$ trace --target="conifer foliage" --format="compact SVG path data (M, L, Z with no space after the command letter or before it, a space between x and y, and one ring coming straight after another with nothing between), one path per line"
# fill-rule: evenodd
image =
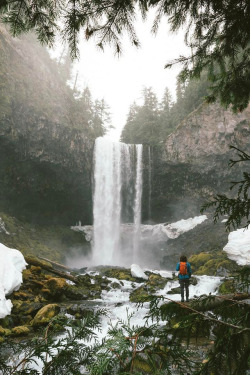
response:
M122 49L121 39L125 31L129 36L134 46L139 46L139 41L135 31L134 23L139 9L144 19L150 9L155 8L156 16L153 26L153 31L156 32L162 17L167 16L172 32L184 27L186 31L185 40L191 51L190 56L181 56L165 66L170 67L176 63L181 63L183 68L181 76L184 81L188 78L199 77L204 70L208 70L208 78L211 82L211 92L208 97L208 101L213 102L218 98L223 105L228 106L232 104L233 111L241 111L248 105L250 94L250 46L250 4L248 0L230 0L226 1L210 0L120 0L54 0L2 0L0 4L0 11L3 20L9 24L14 36L33 29L42 43L52 44L58 30L69 44L72 57L76 57L79 53L78 46L81 29L84 32L86 39L95 36L99 47L103 49L106 44L113 44L116 52L120 53Z

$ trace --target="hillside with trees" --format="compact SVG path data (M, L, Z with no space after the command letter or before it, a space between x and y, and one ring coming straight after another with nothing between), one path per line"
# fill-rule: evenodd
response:
M161 143L164 143L168 135L172 133L180 122L203 102L208 92L208 83L204 74L203 73L202 79L189 81L184 84L178 80L176 86L176 101L174 102L171 94L167 86L164 92L163 98L159 101L152 88L145 88L142 90L143 104L141 105L134 103L130 106L130 108L126 123L121 135L121 140L126 143L140 143L154 146Z
M0 31L0 164L0 178L2 182L0 196L0 209L7 213L41 222L48 222L52 220L71 223L79 220L89 223L91 219L92 204L91 185L92 155L95 137L104 135L106 128L110 126L109 108L104 100L94 100L88 86L80 93L66 85L66 81L70 76L70 60L66 55L65 62L60 64L50 58L48 51L38 43L34 35L25 35L20 38L13 38L2 25Z

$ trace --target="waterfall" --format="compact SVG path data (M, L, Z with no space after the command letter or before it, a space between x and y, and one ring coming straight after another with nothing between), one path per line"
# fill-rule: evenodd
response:
M134 241L133 248L134 246L133 258L134 262L136 260L136 256L138 253L139 242L140 238L141 216L141 208L142 186L142 145L136 145L136 157L137 155L136 164L136 176L135 191L134 212Z
M151 204L152 186L152 173L151 150L150 145L148 148L148 221L150 221L151 217Z
M95 143L94 156L94 192L93 201L94 205L93 210L94 221L93 236L93 264L115 264L115 262L122 260L123 252L121 248L121 222L132 222L134 226L133 246L133 254L138 251L140 235L141 215L142 179L142 145L128 145L123 143L115 142L107 138L97 138Z

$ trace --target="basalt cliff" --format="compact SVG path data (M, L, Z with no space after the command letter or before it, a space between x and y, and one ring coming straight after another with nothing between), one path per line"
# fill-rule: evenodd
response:
M241 162L230 169L228 164L230 159L237 159L237 153L228 147L231 145L248 152L250 145L250 106L241 113L235 114L229 109L224 109L217 104L209 105L204 103L188 116L167 139L164 146L154 148L152 188L152 205L153 219L169 221L192 216L198 214L203 203L216 194L229 193L230 182L240 180L243 171L248 167Z

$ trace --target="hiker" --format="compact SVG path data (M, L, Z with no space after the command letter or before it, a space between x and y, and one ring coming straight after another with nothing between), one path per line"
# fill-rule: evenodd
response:
M191 274L192 272L190 263L187 262L187 257L184 255L183 254L180 258L180 262L178 262L176 267L176 271L180 271L179 272L178 276L181 289L181 302L184 302L184 289L185 287L186 295L186 301L189 302L189 285Z

